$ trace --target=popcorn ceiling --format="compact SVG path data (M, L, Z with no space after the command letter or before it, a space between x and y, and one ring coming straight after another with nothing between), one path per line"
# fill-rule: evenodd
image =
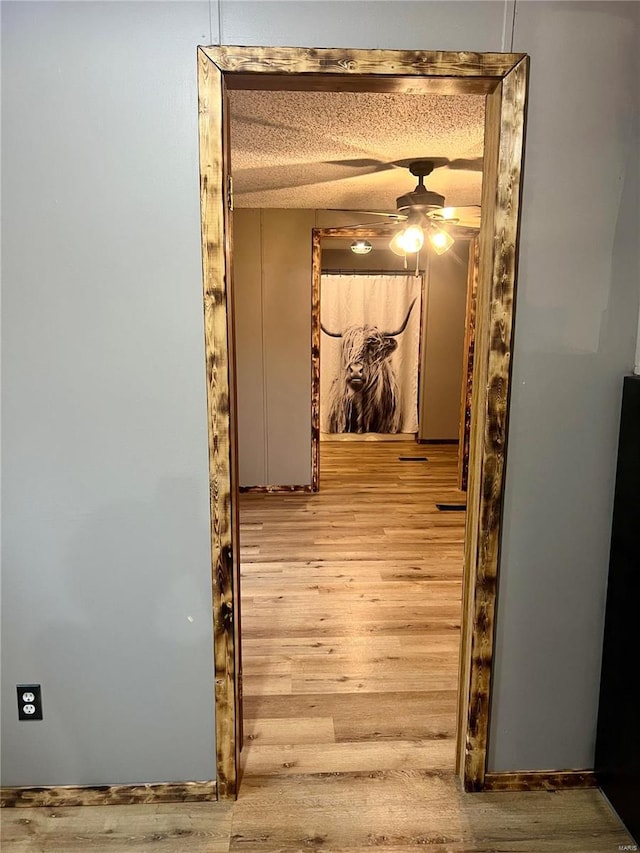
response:
M297 92L231 91L231 154L236 204L240 207L348 208L394 210L396 197L414 188L417 180L404 168L375 171L376 164L344 165L333 161L367 159L385 164L398 159L435 157L468 158L482 156L484 127L484 95L440 96L416 94ZM480 204L482 173L441 168L426 179L427 187L445 195L447 206Z

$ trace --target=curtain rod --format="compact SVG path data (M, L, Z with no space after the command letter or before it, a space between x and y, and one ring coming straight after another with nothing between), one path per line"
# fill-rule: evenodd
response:
M416 270L384 270L368 269L364 270L354 269L338 269L324 268L320 270L322 275L393 275L416 276ZM425 271L422 269L418 271L418 275L424 275Z

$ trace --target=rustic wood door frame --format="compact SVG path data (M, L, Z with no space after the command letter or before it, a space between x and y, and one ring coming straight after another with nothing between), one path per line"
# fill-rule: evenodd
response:
M232 287L229 218L230 195L226 130L228 119L227 89L417 92L437 94L484 94L486 98L485 139L479 267L464 570L456 767L467 791L483 789L486 767L500 533L503 500L523 146L528 76L528 56L521 54L215 46L198 48L199 90L200 177L211 506L211 538L214 644L217 787L219 798L236 797L239 777L239 683L236 654L239 637L239 593L236 566L238 492L235 471Z
M470 239L465 314L465 334L464 338L459 433L458 460L458 486L461 491L467 491L471 429L471 416L475 338L477 292L479 269L479 242L476 236Z

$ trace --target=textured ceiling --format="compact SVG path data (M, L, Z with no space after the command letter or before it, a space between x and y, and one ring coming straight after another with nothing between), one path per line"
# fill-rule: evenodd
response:
M444 157L448 159L481 157L483 152L484 96L436 96L415 94L231 91L231 151L236 203L240 207L336 208L394 210L396 197L415 188L416 180L405 168L383 167L393 161L410 158ZM438 168L426 181L427 187L443 194L449 206L480 204L481 171Z

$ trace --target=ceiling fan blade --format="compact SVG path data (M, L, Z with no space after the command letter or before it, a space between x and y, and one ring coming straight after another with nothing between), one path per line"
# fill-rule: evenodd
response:
M392 212L370 211L349 208L351 209L337 208L325 208L333 212L355 213L374 216L384 217L393 221L405 221L409 218L406 214Z
M447 168L454 170L483 171L483 157L478 157L476 158L459 158L449 161L446 165Z
M327 164L371 169L371 173L385 171L393 169L408 169L414 162L427 161L433 164L433 169L448 168L455 170L463 170L482 171L483 165L483 158L458 158L451 160L446 157L413 157L387 162L369 158L359 158L327 161L323 161Z
M480 219L481 213L481 209L479 205L471 205L467 206L461 206L455 207L451 206L447 206L441 210L433 210L428 214L431 219L442 222L458 222L463 219ZM442 215L445 211L450 215Z
M479 228L481 223L481 208L477 205L454 207L455 215L458 220L457 225L475 228Z
M354 224L350 223L341 227L357 229L357 228L370 229L387 229L392 228L399 223L392 221L388 222L380 222L356 223Z
M408 169L415 163L419 163L426 162L431 163L434 169L440 168L448 165L449 159L445 157L421 156L412 156L414 157L405 158L394 161L390 164L397 168Z

